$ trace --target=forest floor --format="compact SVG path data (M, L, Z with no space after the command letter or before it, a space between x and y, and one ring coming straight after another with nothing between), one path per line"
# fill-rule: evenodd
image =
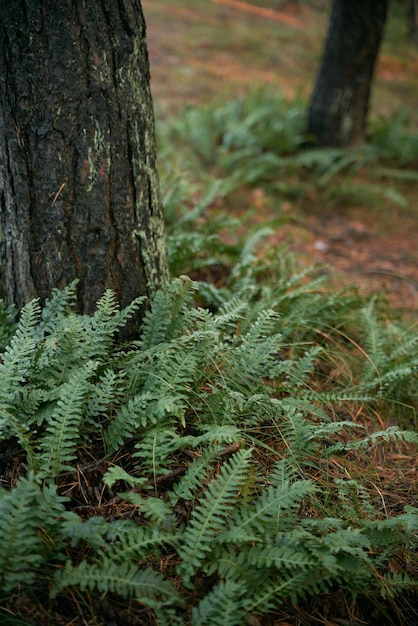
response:
M328 0L295 1L273 0L140 0L145 14L151 70L151 82L157 124L178 115L186 105L203 106L214 98L227 100L244 95L257 86L272 85L289 97L308 99L319 62L326 29ZM313 186L312 193L293 199L277 195L262 187L244 187L216 203L210 210L224 212L240 219L239 235L245 235L260 226L271 226L273 231L267 242L292 251L301 265L323 264L324 272L346 284L356 285L362 293L377 293L385 297L399 314L416 319L418 300L418 181L388 178L388 182L408 202L402 203L383 197L372 202L351 202L337 194L323 196ZM43 625L146 624L147 607L138 617L129 599L116 599L116 594L84 594L83 600L73 589L59 597L56 605L30 586L27 596L23 584L0 615L0 625L37 624ZM330 482L345 473L381 497L385 513L403 510L404 505L415 503L417 476L413 444L395 442L386 453L377 445L354 460L354 455L344 463L329 463ZM376 71L370 115L390 117L403 107L408 107L418 135L418 48L413 48L406 40L406 25L398 15L389 25ZM315 594L297 606L290 602L264 619L251 618L250 626L395 626L405 626L415 606L401 606L406 619L396 622L399 612L383 619L391 605L385 602L383 608L366 603L357 610L355 599L349 607L337 588L325 596ZM93 442L99 450L80 446L77 473L66 472L63 494L72 498L77 513L82 510L85 516L101 515L137 519L141 507L122 500L104 487L103 472L114 464L122 464L132 457L133 440L123 445L109 461L103 452L103 437L99 432ZM396 424L353 405L336 414L338 420L350 420L370 433ZM20 447L5 440L8 463L4 476L12 483L25 467ZM367 188L369 171L356 171L356 186ZM174 567L178 557L169 555L161 560L163 573ZM402 571L400 566L393 558L390 563L391 573ZM418 617L413 616L407 626L418 626ZM321 370L318 374L318 385L327 378ZM195 594L204 593L204 577ZM82 564L85 554L78 555Z
M147 24L147 35L151 68L151 83L158 124L159 119L178 114L185 105L203 105L215 98L233 98L246 93L253 86L273 85L287 97L309 97L320 58L327 22L327 4L318 0L306 3L265 0L242 2L235 0L181 0L174 5L170 0L143 0L143 7ZM367 206L336 197L333 201L324 203L314 194L300 203L276 201L261 188L252 189L238 208L236 202L223 208L232 214L243 218L249 228L256 222L266 225L274 224L279 214L283 218L270 238L269 243L283 245L294 252L301 263L322 263L345 282L357 285L362 293L378 292L403 314L414 315L418 302L418 182L396 182L396 189L408 201L405 206L383 200ZM399 17L389 20L375 76L370 111L370 117L391 116L404 106L413 111L418 133L418 50L406 41L406 25Z

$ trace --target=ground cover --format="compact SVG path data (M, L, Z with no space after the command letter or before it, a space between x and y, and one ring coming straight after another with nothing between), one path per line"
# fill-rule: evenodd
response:
M395 16L382 56L373 104L373 140L365 152L301 156L295 147L303 105L319 55L326 19L323 1L307 4L265 0L249 3L235 1L145 0L171 272L176 278L155 298L138 342L121 348L114 339L126 316L108 292L99 303L95 317L78 316L72 309L72 288L55 294L42 315L35 304L28 306L16 332L9 312L2 312L0 382L2 392L0 516L0 582L7 592L0 602L0 621L7 626L216 625L410 626L416 624L417 536L416 408L417 404L416 245L415 112L404 125L396 110L415 94L414 53L399 39L403 22ZM379 114L390 112L392 124L378 122ZM269 139L280 137L280 151Z
M254 3L208 2L194 3L186 0L173 7L171 2L153 1L143 3L148 25L148 35L152 73L152 88L159 122L188 105L198 104L202 107L214 98L227 100L247 93L249 89L268 84L289 97L308 97L320 57L327 17L327 3L258 2ZM418 182L394 180L387 176L380 185L398 189L408 203L404 205L373 198L364 211L360 188L356 197L350 199L347 189L336 188L331 203L314 191L300 202L269 197L261 187L252 189L247 198L227 207L249 220L248 209L255 208L257 222L271 223L279 217L285 218L270 239L272 243L284 243L297 253L301 261L325 263L365 291L378 290L386 294L393 305L409 311L417 307L418 253L416 242L418 201ZM401 109L409 107L412 129L418 129L417 105L417 52L406 39L406 23L403 15L395 11L390 18L376 73L371 105L371 120L377 120L382 116L393 120ZM248 11L248 7L262 8L270 13ZM359 186L368 182L360 176ZM282 19L282 13L291 20Z

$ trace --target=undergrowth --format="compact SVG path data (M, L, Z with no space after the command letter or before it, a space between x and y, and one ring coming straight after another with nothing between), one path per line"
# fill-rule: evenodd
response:
M180 169L192 173L195 179L207 178L209 173L216 179L221 179L231 189L244 186L261 186L270 193L294 200L302 199L317 194L323 203L335 203L336 198L342 203L354 202L363 205L387 200L406 207L407 202L398 183L405 181L417 182L416 165L418 161L418 136L412 127L409 112L405 108L389 119L371 120L368 139L364 145L353 148L309 149L309 138L304 135L307 104L301 99L289 100L269 86L252 90L247 94L227 102L217 99L203 107L188 107L178 118L159 124L160 147L163 155L171 162L176 161Z
M417 371L416 336L412 330L382 322L372 301L362 301L354 294L325 290L321 279L304 272L296 275L286 262L256 261L258 236L244 246L222 287L196 282L187 277L176 278L155 296L137 342L120 346L114 336L141 304L140 299L121 312L112 292L105 292L92 318L74 313L74 285L55 293L42 311L35 300L25 307L0 363L2 485L0 493L0 555L1 619L25 618L42 625L75 605L84 623L213 624L242 625L260 616L273 614L285 603L302 603L321 594L340 594L348 619L354 618L351 598L364 598L393 624L402 622L405 602L411 602L417 581L418 510L407 493L400 503L380 480L374 465L388 451L400 459L393 468L396 491L408 489L408 459L418 439L413 429ZM402 401L405 430L391 424L392 408ZM379 411L385 424L378 428L371 416Z
M0 461L0 620L2 624L103 624L213 625L272 624L284 606L289 615L326 597L328 620L409 626L418 585L418 510L414 499L418 354L416 326L393 318L376 298L360 298L354 289L334 289L316 267L300 270L292 257L283 249L259 249L271 231L264 227L242 242L236 233L240 222L210 209L237 187L260 184L278 194L304 194L312 184L332 195L351 185L360 167L388 168L401 178L399 166L409 167L418 154L415 143L401 139L405 122L390 127L378 122L364 151L302 151L303 108L268 90L228 103L191 111L161 132L177 152L165 147L164 200L169 233L168 250L172 274L176 277L153 297L138 341L120 345L117 333L144 302L140 298L121 312L112 291L105 292L91 318L75 312L75 285L54 293L42 310L35 300L22 309L17 325L14 309L0 310ZM370 183L368 191L403 201L395 190Z

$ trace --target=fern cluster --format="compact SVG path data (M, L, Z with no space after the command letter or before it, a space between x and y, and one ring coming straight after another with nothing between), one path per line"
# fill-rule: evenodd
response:
M387 344L381 355L375 344L384 342L384 330L376 330L373 352L364 362L364 382L358 386L342 377L333 394L316 390L316 379L327 362L323 336L330 335L335 306L350 308L351 297L335 297L307 284L303 277L282 276L272 288L263 287L251 258L253 247L249 244L223 290L198 285L186 277L177 278L155 295L138 341L122 347L113 341L116 333L142 302L138 300L121 312L111 291L103 295L92 318L74 313L74 286L54 293L42 312L35 300L23 309L17 328L3 354L0 366L2 450L17 449L21 464L11 472L4 471L0 502L0 579L2 603L10 607L10 596L32 589L48 590L52 601L74 588L81 594L118 596L148 610L158 624L243 624L247 618L271 612L287 600L298 601L339 587L352 595L363 593L392 600L418 583L404 553L412 555L417 546L418 510L410 506L391 515L383 513L360 480L329 476L326 466L343 454L364 454L379 445L418 441L414 433L393 428L358 437L355 423L332 417L333 402L343 406L347 400L372 404L378 379L380 396L393 391L393 383L417 376L412 362L406 366L408 349L415 345L411 339L389 353ZM103 503L85 516L70 485L87 471L86 449L100 474ZM385 371L373 377L369 367L372 357ZM390 562L404 554L400 571L393 573ZM198 300L211 299L211 309L194 306ZM366 323L372 324L372 309L366 309ZM105 513L116 497L120 507ZM398 371L400 354L403 359L403 377Z
M217 181L222 180L223 194L242 186L258 186L275 195L296 200L311 197L313 192L324 202L370 204L387 200L402 207L407 206L407 201L396 182L417 181L415 166L418 154L417 140L407 111L402 111L394 118L377 120L372 123L367 143L359 148L309 149L309 137L304 137L307 103L300 99L288 100L268 85L227 102L217 99L201 108L187 107L179 117L160 124L159 128L161 153L167 162L175 165L176 171L192 173L194 182L208 179L210 172ZM359 182L356 177L360 170L368 173L368 180Z

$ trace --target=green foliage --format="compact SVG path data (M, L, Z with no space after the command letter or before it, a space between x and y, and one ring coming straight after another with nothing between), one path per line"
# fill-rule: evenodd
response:
M0 350L3 351L5 347L10 340L14 330L15 330L15 323L17 312L14 306L10 306L5 309L3 300L0 300Z
M361 378L364 385L367 389L387 397L388 395L395 400L415 406L418 400L418 394L416 382L418 370L418 336L415 329L406 327L401 323L388 320L379 323L377 312L371 301L368 306L363 309L362 315L361 338L368 357L364 363Z
M216 100L201 108L189 107L177 118L168 122L160 128L160 143L164 158L168 163L177 164L173 168L194 181L207 182L211 174L221 190L220 198L239 186L260 186L265 190L295 200L312 196L313 190L324 202L354 202L362 205L387 200L406 207L407 201L396 185L396 181L417 180L415 169L418 156L418 139L410 115L405 109L392 117L371 122L368 142L360 147L336 149L309 149L304 133L307 105L300 98L290 101L269 86L250 91L249 93L229 101ZM173 184L167 184L167 198L173 199ZM356 178L360 170L364 173L360 182Z
M236 257L239 252L238 246L222 240L222 235L233 233L238 229L239 222L224 213L207 220L208 210L213 203L226 196L234 186L230 182L217 179L206 180L203 185L193 185L182 172L181 176L172 174L172 180L163 180L163 188L165 192L163 196L164 211L169 234L167 245L168 259L171 271L174 276L182 275L185 271L189 274L197 270L219 268L222 273L226 275L229 271L227 266L231 259ZM197 203L193 203L193 194L200 194L200 199Z
M370 136L369 140L371 144L378 152L381 162L391 165L396 164L400 166L412 165L418 163L418 136L411 118L411 114L405 109L401 109L389 118L380 118L371 122L370 127ZM416 172L409 172L410 175L416 177ZM398 176L403 176L400 171Z
M229 169L246 157L251 158L265 154L288 154L296 151L303 138L304 116L304 105L300 102L291 104L280 94L267 86L266 88L255 90L245 96L226 102L216 102L203 109L189 108L181 120L173 123L171 130L174 139L187 140L202 161L207 165L221 164Z
M155 296L137 341L122 347L114 343L114 335L141 302L120 311L111 292L104 294L91 318L73 312L74 287L55 293L41 313L36 301L26 306L0 363L2 446L16 446L23 460L16 475L5 475L0 497L0 574L2 602L20 589L49 591L51 602L75 588L79 593L129 599L133 607L147 607L159 624L242 624L248 616L264 615L289 599L295 602L340 586L351 596L364 592L396 602L397 596L417 584L407 558L400 574L390 571L390 560L417 548L417 514L413 507L383 517L379 505L359 479L328 475L326 465L343 454L364 454L395 441L416 443L416 434L393 427L368 434L347 420L332 419L332 407L355 401L377 406L366 394L371 391L377 402L395 400L416 378L416 342L410 329L394 345L392 327L381 322L372 301L360 311L352 294L326 292L318 278L291 274L287 265L278 263L273 281L268 260L257 261L255 250L262 235L256 235L243 249L223 288L198 285L185 276L173 280ZM96 513L82 518L74 490L88 468L86 454L102 477L102 498L110 503L116 495L122 511L129 510L135 521L99 507ZM357 369L333 380L333 392L318 386L318 377L325 376L330 351L346 350L349 325L358 327L355 345L363 344L352 359ZM195 306L195 301L211 298L211 310ZM269 284L261 279L269 266Z
M20 480L12 491L8 492L3 488L0 493L0 588L3 593L11 592L19 585L30 585L35 583L41 569L49 561L60 557L60 552L64 547L64 540L60 520L64 520L67 515L63 504L66 499L58 495L54 485L46 486L42 489L37 479L33 476Z

